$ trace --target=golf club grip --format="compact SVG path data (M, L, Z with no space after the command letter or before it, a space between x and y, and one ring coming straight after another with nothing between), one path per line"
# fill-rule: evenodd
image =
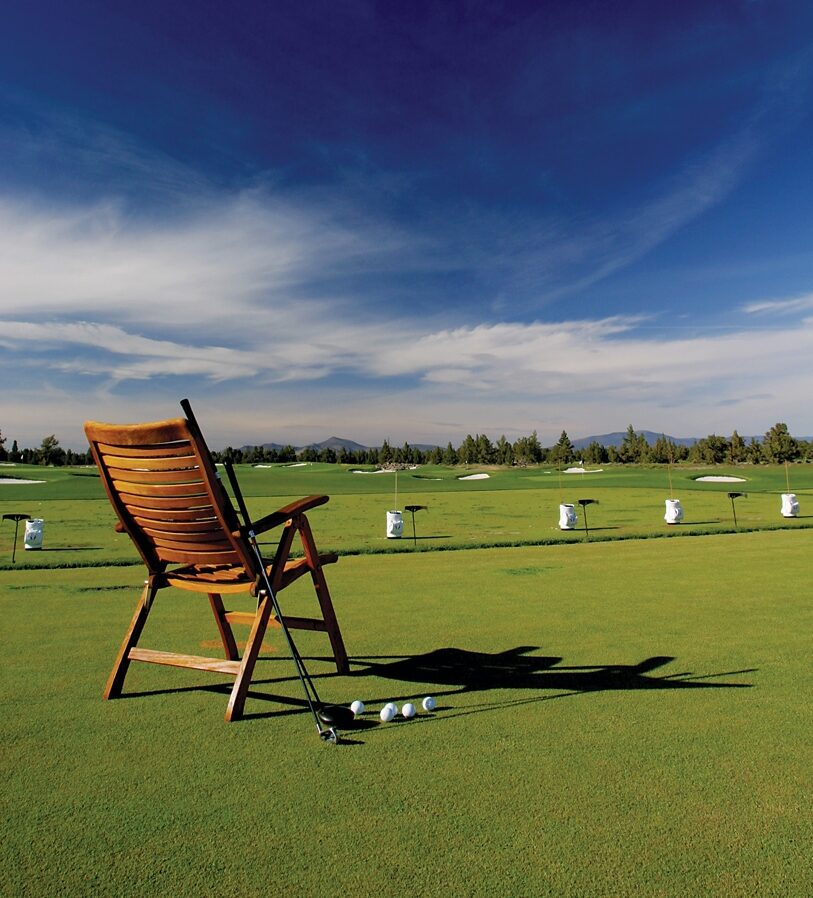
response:
M210 462L216 472L216 465L204 440L198 422L187 397L180 401L181 407L192 430L198 438L201 446L205 447ZM233 471L230 466L230 462L226 462L225 466L246 527L250 529L251 525L243 499ZM228 494L220 479L219 473L217 479L224 496L228 501Z

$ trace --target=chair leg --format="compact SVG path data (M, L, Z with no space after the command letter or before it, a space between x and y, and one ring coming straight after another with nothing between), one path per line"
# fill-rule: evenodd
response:
M225 717L226 722L239 720L242 716L245 702L256 662L268 624L272 608L270 597L263 590L258 608L248 639L238 674L230 696Z
M230 625L225 617L226 613L220 594L214 593L209 593L208 595L211 607L215 617L221 640L223 644L225 656L227 660L239 660L239 654L232 630Z
M308 562L314 587L331 645L338 674L349 674L349 663L338 621L336 617L332 601L309 524L307 518L303 515L299 524L299 529L305 556Z
M144 590L137 606L129 628L122 643L113 668L109 676L103 695L104 700L120 697L123 685L130 663L129 652L137 643L143 630L154 598L157 592L157 588L150 577L145 583Z

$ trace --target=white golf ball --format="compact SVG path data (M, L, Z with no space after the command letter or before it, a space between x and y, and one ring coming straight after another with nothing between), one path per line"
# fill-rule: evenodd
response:
M425 711L433 711L436 707L436 700L430 696L426 696L422 702L422 706Z
M414 717L416 713L416 709L414 704L410 703L405 703L401 709L401 713L403 717L408 719Z
M358 716L364 713L365 709L365 706L363 702L359 700L355 700L357 701L353 701L350 707L352 712L353 712L354 716Z
M389 703L383 707L380 713L380 717L381 721L386 723L392 721L395 715L393 708Z
M398 711L398 709L397 705L393 702L390 702L385 706L391 709L393 713L393 716L397 715Z

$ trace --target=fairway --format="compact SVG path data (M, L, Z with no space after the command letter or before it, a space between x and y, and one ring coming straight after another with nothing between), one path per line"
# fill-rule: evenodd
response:
M782 518L780 494L786 491L787 473L782 466L680 467L671 472L671 489L665 466L608 466L599 473L568 475L543 465L524 468L478 468L427 466L395 473L359 475L354 467L316 463L305 466L237 467L240 482L254 518L271 512L297 497L316 493L330 495L330 503L314 513L312 521L322 549L346 554L430 551L440 549L553 544L636 538L669 537L753 530L813 527L813 465L793 465L790 486L800 499L801 511L796 518ZM127 536L113 532L115 517L93 468L48 468L19 465L6 469L18 478L45 479L45 483L0 486L0 514L23 512L46 520L43 551L18 554L16 566L10 564L13 526L6 522L0 530L0 568L137 563L137 556ZM577 503L580 498L594 498L599 504L589 506L589 533L580 507L575 531L558 529L560 502ZM404 517L403 539L386 539L386 512L397 504ZM672 495L680 499L686 515L682 523L671 527L664 522L665 500ZM698 477L731 473L744 479L741 483L702 482ZM411 503L429 507L415 515L415 537L411 515L403 509ZM736 500L736 527L729 492L733 489L746 494ZM466 481L459 478L478 472L490 474L487 479Z
M323 636L305 634L297 639L326 702L366 701L365 721L337 748L321 744L306 712L278 631L270 631L246 707L247 719L229 726L221 720L230 683L217 675L136 665L120 701L101 702L102 688L143 579L138 566L3 571L3 867L7 895L295 895L638 896L642 895L805 896L811 893L809 573L810 534L797 530L672 539L345 557L328 574L351 660L352 676L338 678L323 658ZM149 640L191 652L216 645L217 634L204 597L168 592L157 598ZM381 725L376 713L385 702L418 699L429 693L439 699L435 713Z

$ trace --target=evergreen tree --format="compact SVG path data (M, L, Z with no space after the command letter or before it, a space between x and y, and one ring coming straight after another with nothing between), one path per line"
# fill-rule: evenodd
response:
M495 448L488 437L484 434L477 434L475 439L476 447L476 459L479 464L493 464L495 460L496 454Z
M674 458L673 445L670 440L667 440L664 435L661 435L650 448L649 458L652 462L660 464L670 463Z
M565 430L563 430L558 441L551 451L548 455L549 462L557 464L566 464L572 462L574 458L574 448Z
M628 427L619 450L619 460L623 463L639 463L643 461L648 454L648 444L643 434L637 434L631 423Z
M765 461L763 454L761 445L753 436L746 449L746 459L749 464L759 464Z
M775 463L781 463L794 460L799 457L799 447L797 442L790 434L785 423L776 423L765 435L762 444L763 453L768 462Z
M460 463L467 465L473 463L477 460L477 444L472 436L468 434L457 451L458 456Z
M735 429L729 442L729 459L732 464L736 464L745 460L746 452L746 447L743 439Z
M689 461L696 464L717 465L725 462L729 452L729 444L727 438L712 434L697 441L689 450Z
M514 463L514 454L512 445L506 439L503 433L497 442L495 449L495 459L497 464L502 465L509 466Z
M454 466L459 463L459 457L451 442L448 442L446 449L443 451L442 460L443 465Z
M608 461L608 456L607 449L601 444L594 440L587 446L583 452L583 459L586 463L591 465L602 464Z
M514 457L517 463L523 465L538 463L543 457L544 453L538 439L537 432L534 430L530 436L520 438L514 443L513 448Z

